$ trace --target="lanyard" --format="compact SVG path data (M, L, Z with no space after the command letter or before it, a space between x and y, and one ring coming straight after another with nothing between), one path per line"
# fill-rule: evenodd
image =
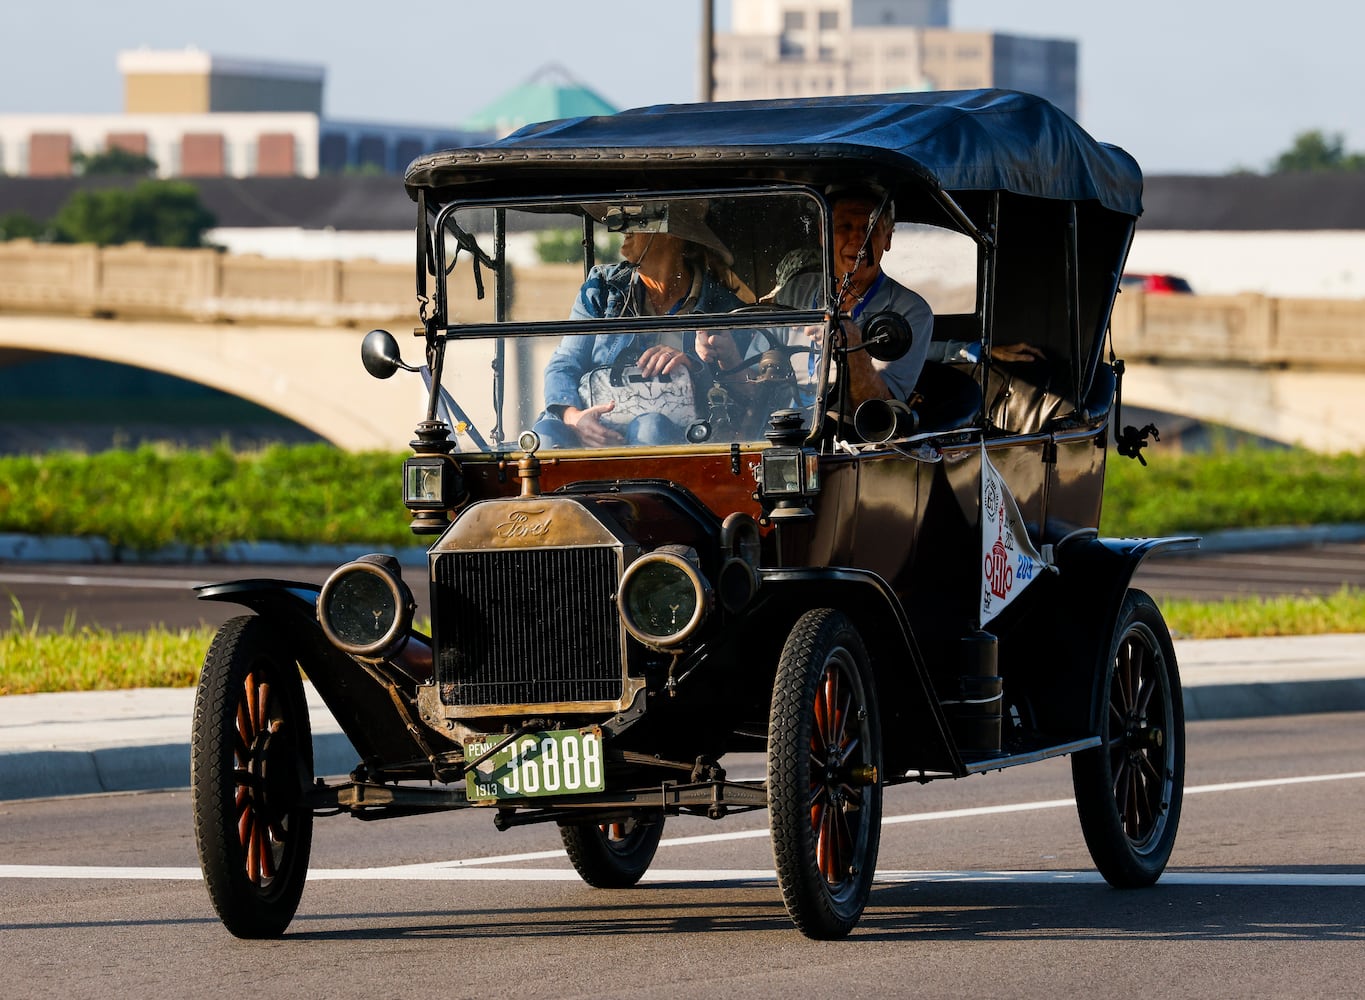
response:
M856 322L860 317L869 302L879 290L886 278L885 272L880 272L876 280L863 295L850 313L850 318Z
M880 272L874 282L861 297L850 312L850 317L855 323L859 319L868 304L880 289L886 278L885 272ZM818 351L812 351L809 356L808 365L808 374L810 378L814 376L818 360ZM812 303L812 308L818 308L820 300L819 292L817 292Z

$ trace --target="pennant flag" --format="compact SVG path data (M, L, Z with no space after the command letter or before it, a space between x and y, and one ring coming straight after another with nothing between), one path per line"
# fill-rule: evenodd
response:
M1003 479L988 459L983 443L981 458L982 584L979 622L982 627L997 615L1043 571L1058 572L1052 562L1051 546L1044 545L1042 554L1033 547L1015 501Z

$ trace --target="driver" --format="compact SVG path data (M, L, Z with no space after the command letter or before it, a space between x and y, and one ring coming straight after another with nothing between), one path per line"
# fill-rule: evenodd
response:
M911 348L902 358L885 362L874 359L864 350L847 353L850 411L866 399L910 399L929 350L933 324L933 310L922 296L901 285L881 270L881 259L891 245L894 223L894 206L884 192L871 184L828 188L825 195L831 203L835 273L832 294L838 297L838 309L848 317L842 324L849 348L862 345L860 320L883 311L897 312L909 322L913 336ZM776 292L777 303L793 307L823 308L828 294L820 286L819 271L799 273Z
M822 289L820 269L799 269L804 257L793 259L794 273L764 298L790 308L824 308L831 294L838 297L838 309L848 317L842 323L849 348L861 345L861 319L886 310L901 314L909 323L913 334L911 349L901 358L886 362L874 359L865 351L852 351L846 355L849 374L850 412L866 399L910 399L930 349L934 312L924 298L883 273L880 262L891 244L894 225L894 206L884 192L872 185L832 187L825 191L831 205L835 270L832 290ZM737 344L723 332L697 339L697 353L704 360L717 362L722 369L735 366L742 356ZM817 353L825 330L814 326L809 332L814 345L808 364L811 378L817 369Z
M705 204L700 202L678 202L643 206L637 222L624 224L620 263L594 266L580 289L570 314L572 319L585 320L621 317L727 312L745 304L727 282L733 256L704 220ZM582 393L583 378L593 369L611 366L626 351L638 352L639 376L649 379L704 371L692 334L676 333L646 337L628 334L600 333L564 336L546 368L544 391L547 409L533 427L547 448L602 447L622 444L643 445L683 443L686 429L659 412L644 413L624 423L603 418L616 407L614 402L589 406Z

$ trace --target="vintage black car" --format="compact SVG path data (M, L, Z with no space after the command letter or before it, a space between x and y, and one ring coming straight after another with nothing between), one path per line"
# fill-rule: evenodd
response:
M437 810L486 809L495 828L555 822L574 868L593 887L631 887L647 872L669 816L768 810L778 884L793 923L811 938L843 937L859 922L875 876L884 786L955 778L1070 754L1084 839L1099 870L1117 888L1153 884L1168 862L1181 810L1185 750L1181 688L1172 643L1157 605L1129 583L1148 552L1196 540L1098 537L1107 449L1138 457L1146 434L1120 424L1121 366L1105 348L1110 312L1142 200L1140 168L1038 97L1000 90L649 108L531 126L500 141L419 157L405 174L417 210L415 331L408 352L384 330L366 336L361 358L374 376L421 371L429 400L400 477L413 532L431 538L427 580L405 581L395 557L372 553L336 569L323 586L253 579L201 588L200 598L241 603L253 613L225 623L207 653L195 707L192 767L196 840L214 908L238 937L281 935L305 886L314 816L341 812L367 820ZM873 232L891 233L881 269L925 299L932 319L848 310L833 205L850 189L874 200L859 234L863 261ZM300 667L337 719L361 758L344 781L315 777ZM918 374L890 398L857 398L854 375L862 365ZM671 307L646 280L668 246L680 247L683 294ZM727 754L766 754L766 781L727 779ZM414 586L429 590L430 636L414 628Z

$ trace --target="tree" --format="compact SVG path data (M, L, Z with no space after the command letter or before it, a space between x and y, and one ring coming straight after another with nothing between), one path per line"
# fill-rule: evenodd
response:
M132 152L119 147L112 147L101 152L90 154L78 152L72 156L75 173L87 176L102 175L126 175L148 177L154 176L158 168L156 161L145 155Z
M535 240L536 251L540 260L546 263L581 263L584 258L581 230L565 229L552 229L537 233ZM595 244L594 258L598 264L612 263L620 260L621 236L612 233L604 240L600 240Z
M1280 173L1296 171L1352 171L1365 170L1365 154L1346 152L1342 133L1327 134L1319 130L1310 130L1298 134L1289 150L1279 155L1271 166L1271 173Z
M43 236L46 230L45 226L24 212L12 212L0 217L0 242L16 239L32 239L36 240Z
M149 246L202 247L204 231L216 225L216 218L202 205L196 187L184 182L147 180L130 189L116 188L76 192L59 210L52 223L59 242L91 242L104 246L140 241Z

